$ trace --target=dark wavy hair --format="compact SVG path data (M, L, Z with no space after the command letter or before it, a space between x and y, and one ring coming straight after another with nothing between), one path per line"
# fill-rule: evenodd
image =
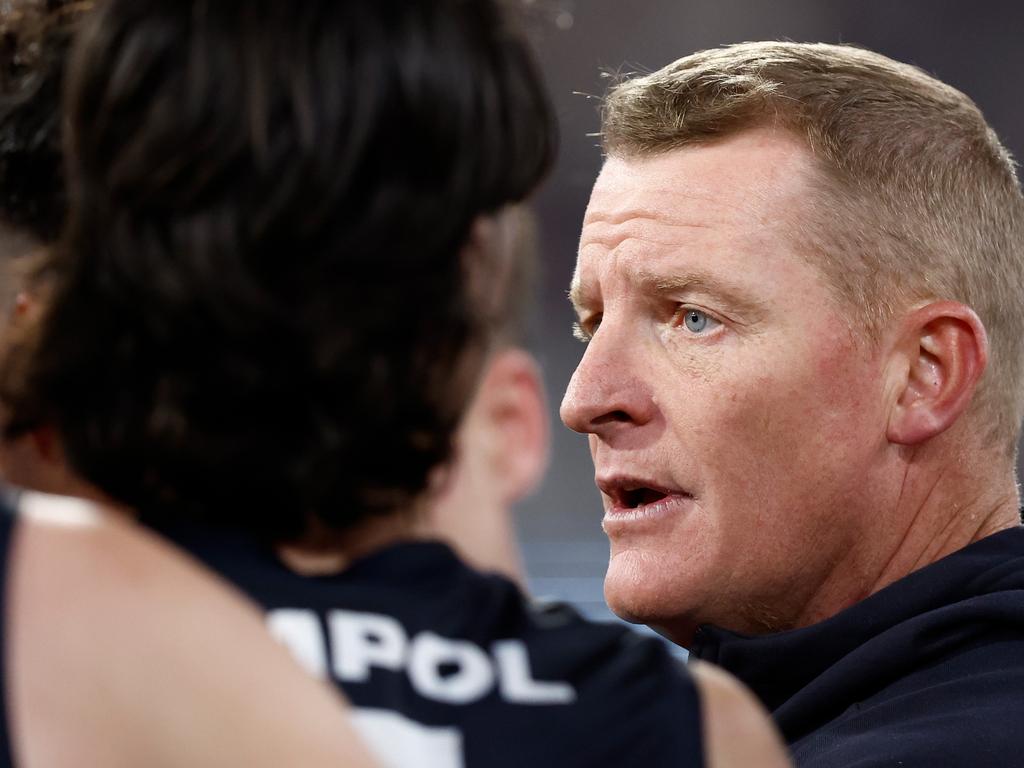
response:
M402 511L426 490L431 472L450 458L453 433L474 385L489 322L472 286L486 277L487 248L467 248L476 221L528 196L548 170L555 147L553 114L527 44L501 0L108 0L87 19L71 68L67 103L71 210L66 238L42 267L47 309L9 347L0 380L10 437L48 423L58 429L70 466L100 489L155 522L200 521L244 530L271 541L297 540L314 529L346 530L371 515Z
M65 68L75 23L90 4L79 0L15 0L6 4L0 15L0 223L21 231L42 244L57 240L66 215L66 201L62 154L60 107Z

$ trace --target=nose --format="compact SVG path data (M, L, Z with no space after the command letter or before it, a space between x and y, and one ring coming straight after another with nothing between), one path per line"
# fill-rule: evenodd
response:
M635 345L622 335L616 334L606 320L588 344L587 348L569 383L560 407L560 417L565 425L576 432L595 434L601 437L608 437L614 432L628 426L645 424L653 418L656 404L641 373L643 367L635 365L634 355Z

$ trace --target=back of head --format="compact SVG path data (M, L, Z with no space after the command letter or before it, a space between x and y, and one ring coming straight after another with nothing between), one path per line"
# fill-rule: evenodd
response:
M65 216L66 201L61 154L60 101L66 60L74 26L88 5L80 0L15 0L0 7L0 265L3 269L0 310L7 312L20 283L10 268L14 260L56 240Z
M814 199L792 217L793 236L807 258L821 270L837 298L847 306L852 330L870 339L902 310L919 301L948 298L970 305L984 321L991 345L990 365L975 397L973 412L980 439L1012 457L1024 407L1024 391L1018 386L1024 372L1024 207L1013 161L975 105L965 95L915 68L859 48L832 45L769 42L740 44L687 56L652 74L622 81L610 91L604 106L602 129L606 150L615 156L640 156L713 141L753 127L774 126L803 137L819 169Z
M357 2L262 0L112 0L99 8L82 34L69 85L69 174L72 207L66 240L44 267L51 299L40 321L10 348L2 384L11 435L49 422L59 429L71 465L104 492L156 520L190 518L239 526L275 541L299 537L313 521L336 530L407 506L425 490L431 471L448 459L454 430L471 392L490 322L478 300L490 253L470 236L476 221L526 197L545 172L553 152L554 123L525 41L496 0L362 0Z

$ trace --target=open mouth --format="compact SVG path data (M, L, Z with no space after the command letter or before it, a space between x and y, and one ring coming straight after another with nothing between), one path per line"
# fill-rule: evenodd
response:
M668 494L664 492L650 488L642 487L629 490L622 490L617 496L616 500L616 505L629 509L636 509L640 507L655 503L665 498Z
M651 479L634 476L609 474L595 477L596 483L604 498L604 514L601 524L603 531L611 538L645 532L659 534L688 517L696 497L690 491L675 487L670 487L653 484Z
M691 494L685 491L650 485L638 478L619 477L615 478L599 479L597 485L611 503L611 510L620 512L654 507L667 501L692 498Z

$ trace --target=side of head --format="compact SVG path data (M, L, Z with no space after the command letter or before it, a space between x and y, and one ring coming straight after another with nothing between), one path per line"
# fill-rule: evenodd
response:
M524 198L543 176L553 153L552 115L525 41L497 1L290 3L281 0L211 3L164 0L113 0L100 7L79 39L68 100L71 213L66 241L44 267L51 293L43 317L9 351L2 388L13 433L47 422L57 426L70 464L107 494L154 519L196 518L236 526L276 541L300 537L311 521L338 531L407 508L425 492L433 470L448 460L454 433L479 371L490 321L480 302L493 250L473 224Z
M3 269L0 290L0 309L6 317L13 307L15 296L21 288L17 266L20 259L57 240L65 217L66 199L61 148L60 100L73 29L86 9L86 3L74 0L19 0L6 4L0 15L0 265Z
M620 614L662 627L684 642L698 624L712 622L742 631L785 629L829 616L902 574L955 544L945 525L957 509L965 519L1013 509L1012 457L1020 418L1024 276L1024 207L1011 159L968 98L909 66L860 49L817 44L751 43L693 54L653 74L620 83L607 96L602 125L608 158L586 214L572 293L588 348L567 392L561 414L570 427L589 434L612 550L605 595ZM903 546L920 548L907 561L895 555Z
M815 159L814 200L794 217L794 234L809 261L818 267L848 310L852 328L874 339L909 307L934 300L952 300L973 308L985 326L991 350L987 369L974 397L972 420L984 442L1014 457L1024 410L1024 305L1018 300L1024 285L1024 205L1013 159L970 98L916 68L863 49L843 45L774 43L739 44L686 57L650 76L624 82L610 93L604 104L603 133L606 150L613 156L643 156L713 141L758 126L777 126L801 138Z
M58 239L66 214L67 202L62 154L61 97L73 32L92 4L78 0L18 0L6 3L0 13L0 327L5 331L12 316L23 316L28 310L26 281L34 258ZM57 463L46 458L45 435L31 435L16 441L0 441L0 470L6 480L23 486L55 490L66 487L67 479Z

